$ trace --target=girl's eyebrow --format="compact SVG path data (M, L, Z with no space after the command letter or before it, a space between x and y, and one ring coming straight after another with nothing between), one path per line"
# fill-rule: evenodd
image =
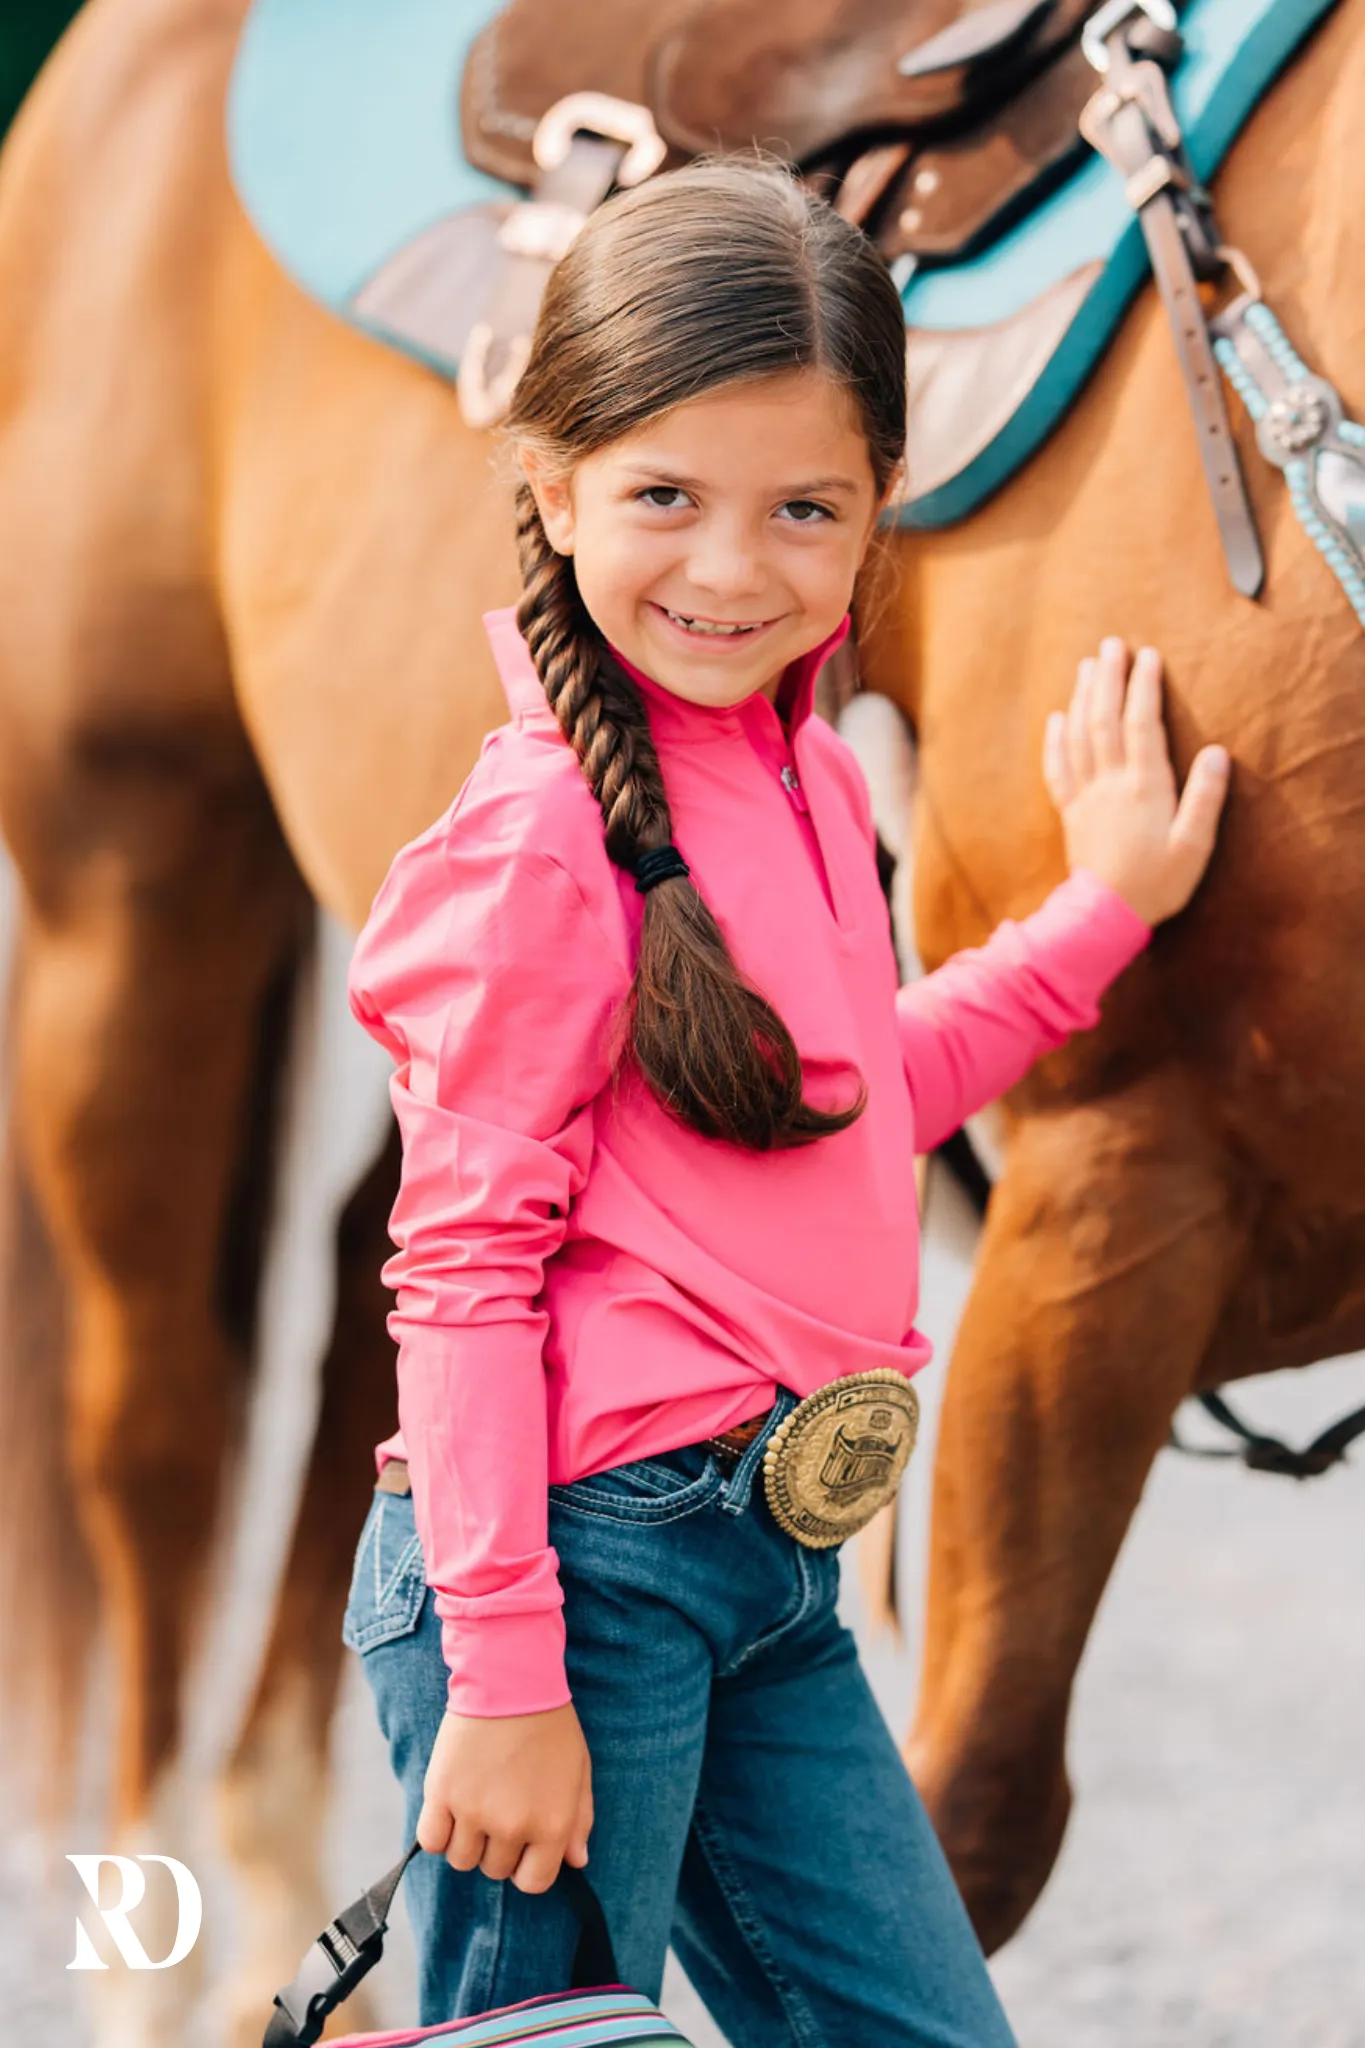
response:
M776 498L796 500L815 494L844 493L855 496L859 488L857 481L844 475L835 474L803 480L798 484L779 486L770 494ZM676 473L661 466L640 463L630 465L628 473L635 478L648 478L656 485L696 492L705 488L702 480Z

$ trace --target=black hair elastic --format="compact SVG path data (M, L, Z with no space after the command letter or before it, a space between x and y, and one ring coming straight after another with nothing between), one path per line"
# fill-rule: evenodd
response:
M668 843L662 846L645 852L639 857L634 868L636 890L644 894L660 882L670 879L688 877L690 870L675 844Z

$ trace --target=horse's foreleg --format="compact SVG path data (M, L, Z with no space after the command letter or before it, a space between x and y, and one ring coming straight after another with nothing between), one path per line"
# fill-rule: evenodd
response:
M66 1448L77 1514L96 1565L114 1653L113 1844L121 1851L185 1856L194 1821L181 1752L182 1680L195 1643L225 1455L232 1440L247 1364L232 1318L234 1195L254 1084L263 998L303 933L306 898L240 739L225 731L198 753L130 744L106 758L69 762L63 785L32 794L19 837L28 905L14 1017L15 1099L27 1160L69 1293ZM91 1979L100 2048L183 2048L198 1950L167 1972L112 1968ZM153 1962L168 1954L177 1923L169 1873L150 1866L136 1928Z
M244 1909L244 1939L230 1994L229 2037L235 2048L257 2048L273 1992L292 1977L301 1954L340 1902L323 1894L317 1868L330 1794L327 1772L330 1727L343 1653L340 1631L356 1545L374 1483L373 1446L397 1426L393 1347L384 1322L390 1298L379 1277L390 1246L386 1225L398 1187L400 1153L394 1124L381 1152L345 1207L336 1235L337 1289L332 1338L323 1363L321 1407L274 1618L255 1690L219 1792L220 1821ZM373 2026L361 1989L337 2017L337 2031L362 2031ZM390 1861L400 1853L396 1836Z
M1105 1100L1024 1120L1011 1143L1005 1176L993 1195L974 1284L948 1374L935 1474L926 1650L919 1709L907 1754L984 1945L991 1950L1013 1934L1035 1901L1057 1855L1070 1802L1063 1747L1072 1681L1095 1609L1174 1409L1194 1381L1228 1286L1238 1241L1226 1185L1182 1087L1157 1076Z

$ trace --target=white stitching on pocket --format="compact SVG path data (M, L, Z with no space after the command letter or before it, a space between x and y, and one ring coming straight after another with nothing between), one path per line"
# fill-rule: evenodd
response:
M595 1474L586 1479L552 1486L549 1491L551 1503L594 1518L655 1526L685 1517L719 1496L722 1482L719 1470L710 1462L694 1480L673 1472L669 1476L676 1482L668 1491L655 1491L651 1478L663 1470L643 1460ZM630 1483L618 1480L617 1473L638 1467L647 1467L650 1476L641 1475L642 1491L634 1493L595 1483L614 1481L623 1487Z
M405 1543L387 1574L383 1570L383 1533L386 1510L391 1505L387 1496L376 1495L364 1529L353 1569L352 1587L343 1621L342 1638L345 1645L360 1652L414 1630L419 1623L427 1592L421 1555L420 1538L414 1533Z

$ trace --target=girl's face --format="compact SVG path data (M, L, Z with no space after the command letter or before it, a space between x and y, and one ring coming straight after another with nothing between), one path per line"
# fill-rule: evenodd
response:
M772 380L729 386L691 400L580 461L569 475L549 473L528 449L521 459L537 496L547 536L558 553L572 555L582 601L605 638L634 665L678 697L709 707L731 706L762 689L772 696L787 664L832 634L850 605L856 574L881 509L865 438L852 403L843 391L815 372L796 372Z

